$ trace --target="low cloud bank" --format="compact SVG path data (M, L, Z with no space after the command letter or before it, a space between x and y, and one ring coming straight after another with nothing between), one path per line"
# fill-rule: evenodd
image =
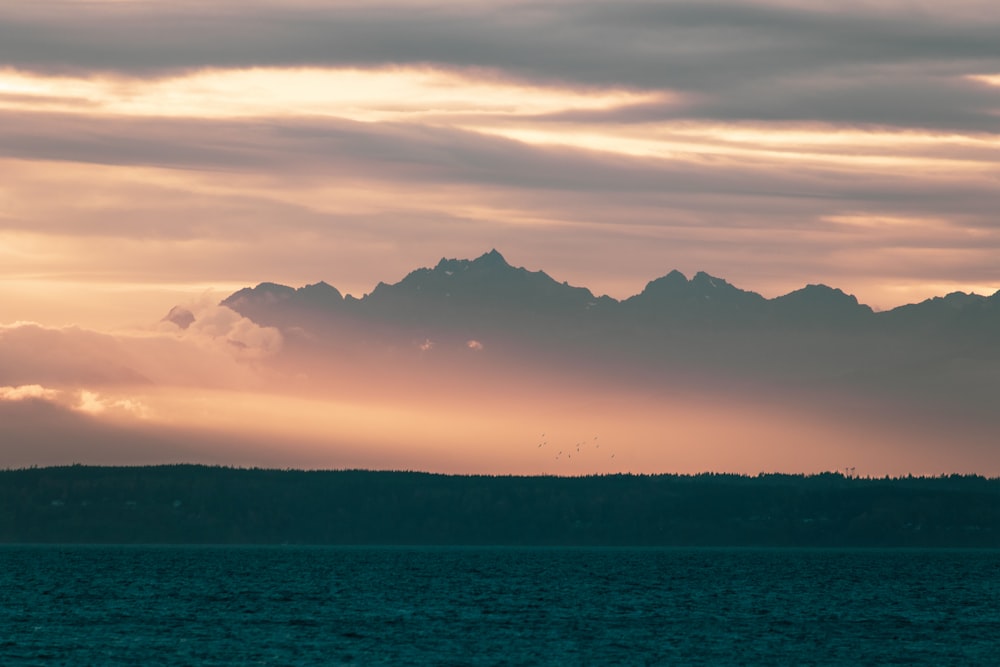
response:
M0 386L18 388L19 394L27 395L33 386L65 390L93 390L103 387L161 387L165 386L232 387L257 387L265 380L255 363L268 359L282 350L282 334L275 329L259 326L226 308L201 306L194 309L195 321L185 330L171 322L161 322L150 329L123 333L101 333L76 327L54 328L31 323L0 325Z

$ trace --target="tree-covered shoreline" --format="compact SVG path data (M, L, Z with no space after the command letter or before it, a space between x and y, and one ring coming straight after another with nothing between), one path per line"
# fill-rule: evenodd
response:
M0 471L0 543L60 543L430 545L859 547L1000 548L1000 480L966 475L933 477L859 478L830 472L814 475L765 474L753 476L708 473L696 475L607 475L582 477L449 475L400 471L321 471L246 469L192 465L97 467L77 465Z

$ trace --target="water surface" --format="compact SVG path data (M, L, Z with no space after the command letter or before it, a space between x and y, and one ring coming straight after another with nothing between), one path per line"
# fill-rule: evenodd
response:
M0 550L0 664L36 664L526 664L992 664L1000 635L1000 553L994 551L635 549L4 546Z

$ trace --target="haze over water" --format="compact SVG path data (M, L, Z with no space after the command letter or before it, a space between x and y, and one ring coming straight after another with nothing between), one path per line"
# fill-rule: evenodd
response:
M21 323L0 330L9 385L0 388L5 446L0 463L9 467L77 463L120 465L185 462L274 467L411 469L458 473L577 475L616 472L841 472L852 475L972 473L995 475L1000 467L991 432L997 418L990 399L998 383L993 337L1000 329L997 297L955 294L878 314L836 288L812 285L771 300L702 272L689 279L676 271L651 281L641 293L621 301L510 264L494 249L473 260L444 259L356 300L324 282L298 289L269 283L239 290L218 303L179 304L148 328L110 334Z

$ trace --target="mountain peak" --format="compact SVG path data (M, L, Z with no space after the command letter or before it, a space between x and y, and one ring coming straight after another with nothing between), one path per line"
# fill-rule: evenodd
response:
M776 299L777 300L785 299L802 303L806 302L834 304L849 304L855 306L859 305L857 298L844 292L840 289L831 287L824 284L807 284L806 286Z
M510 266L504 257L495 248L477 258L473 263L491 264L494 265Z
M238 312L240 307L245 304L258 302L263 303L272 303L289 299L296 293L294 288L270 282L263 282L252 288L243 288L232 294L222 301L220 305L232 308Z
M338 289L323 281L318 282L318 283L307 285L296 290L297 295L312 302L335 303L343 300L343 295Z
M493 249L473 260L442 257L431 272L439 274L443 273L449 277L456 273L466 272L471 268L482 270L499 269L514 269L497 250ZM404 282L412 276L419 276L428 273L429 269L417 269L404 278Z
M809 284L800 289L771 300L772 310L785 319L821 324L847 324L872 315L873 311L869 306L859 303L855 296L848 294L837 288L833 288L823 284Z
M940 298L943 303L952 308L959 309L972 305L979 304L989 299L979 294L971 293L967 293L959 291L954 291L942 297L934 297Z
M675 269L663 276L655 279L648 282L640 296L662 295L668 293L673 294L686 289L689 284L687 277L681 272Z
M381 284L365 298L363 307L384 317L404 312L409 320L440 324L447 321L468 323L485 318L520 317L527 313L551 315L556 312L580 314L599 304L605 305L611 300L605 297L597 298L589 290L558 282L542 271L533 271L510 265L495 248L472 260L442 258L433 269L422 268L412 271L398 283L391 285Z
M679 271L673 270L666 275L648 283L642 293L626 300L630 308L645 308L659 316L684 318L691 317L707 317L712 320L725 319L730 314L755 312L761 308L765 301L760 295L739 289L721 278L717 278L703 271L698 271L690 281Z
M693 284L713 288L730 286L728 282L720 278L715 277L703 271L698 271L690 282Z
M617 326L621 332L682 330L701 331L790 331L798 335L804 330L855 331L870 330L889 331L915 326L921 331L958 331L960 327L1000 333L1000 291L989 297L958 292L876 314L854 296L823 284L812 284L770 300L700 270L689 279L677 269L649 282L641 293L620 302L609 297L597 297L588 289L555 280L545 272L512 266L495 247L473 259L442 258L433 268L418 268L393 285L382 282L361 299L344 298L338 290L323 281L297 289L273 283L260 283L256 287L240 289L221 303L262 325L331 331L366 325L418 330L419 335L503 331L552 339L560 332L570 334L574 341L604 335ZM188 314L173 311L166 319L181 328L190 325Z

